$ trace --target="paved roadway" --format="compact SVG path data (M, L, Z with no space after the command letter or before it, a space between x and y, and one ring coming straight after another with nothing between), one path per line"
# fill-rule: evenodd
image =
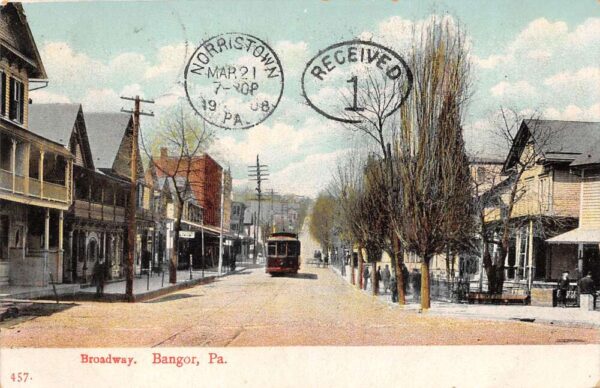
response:
M4 347L89 347L220 346L336 345L423 345L600 343L599 331L594 329L557 327L533 323L489 321L461 318L442 317L403 310L386 304L353 288L328 269L303 266L301 273L294 277L269 277L262 268L249 269L210 284L181 291L150 302L133 304L119 303L78 302L75 306L44 316L30 316L0 323L0 344ZM312 256L313 244L303 232L303 249Z

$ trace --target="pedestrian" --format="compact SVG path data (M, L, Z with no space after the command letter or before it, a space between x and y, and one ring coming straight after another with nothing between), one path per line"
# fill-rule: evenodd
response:
M366 290L367 290L367 286L370 275L370 272L367 265L365 265L363 273L363 289Z
M398 290L397 285L396 276L393 276L391 279L390 283L391 299L393 303L397 303L398 301Z
M557 301L559 305L562 305L562 307L566 307L567 295L568 290L570 281L569 278L569 273L570 272L566 271L562 273L561 280L560 278L557 285L558 293L558 301Z
M103 262L99 258L95 264L93 270L93 282L96 287L96 296L101 297L104 291L105 275L105 267Z
M596 299L594 282L592 278L592 272L588 271L587 275L579 280L578 285L580 295L592 295L593 299L593 305L595 308Z
M402 265L402 275L403 283L402 281L403 292L406 297L407 292L407 288L409 283L409 277L410 275L408 269L404 263Z
M383 283L384 289L384 293L387 293L390 288L390 282L391 274L389 269L389 265L386 264L384 270L383 270L381 275Z
M344 258L342 257L340 260L341 268L340 266L341 276L344 277L346 276L346 263Z
M417 269L413 269L411 282L412 284L413 296L413 300L418 301L416 300L420 300L421 286L421 274Z

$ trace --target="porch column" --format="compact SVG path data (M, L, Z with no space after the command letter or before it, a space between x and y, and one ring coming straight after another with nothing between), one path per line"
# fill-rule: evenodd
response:
M527 268L528 272L528 288L531 292L531 290L533 279L532 280L533 274L533 246L534 248L533 241L533 222L531 219L529 222L528 245L528 258L527 262L528 266Z
M64 251L63 247L64 231L64 215L63 210L59 211L58 239L57 262L56 269L57 267L56 282L61 283L63 282L63 271L60 270L63 268Z
M65 179L66 197L66 201L70 204L72 200L72 183L71 176L72 160L68 159L65 168Z
M11 139L12 143L11 152L11 162L12 182L12 190L13 194L15 192L16 182L16 153L17 143L16 139Z
M38 172L40 184L40 198L44 198L44 161L45 151L41 150L40 151L40 157L39 161Z
M50 220L50 209L46 208L45 216L44 231L44 247L43 245L44 252L44 270L42 284L45 286L48 279L46 278L48 271L48 266L49 246L49 242Z
M29 171L30 155L31 145L32 144L29 143L25 144L24 153L23 169L22 173L24 178L24 194L27 195L29 194Z
M84 254L82 272L83 282L87 284L87 279L86 275L88 259L88 245L89 231L86 230L84 233L85 238L84 241L84 250L83 248Z
M579 244L578 245L578 259L577 268L579 272L579 277L583 277L583 244L581 243Z
M74 231L71 229L68 234L68 240L69 258L67 271L71 274L69 279L71 283L74 283L76 278L76 263L75 266L75 272L73 272L74 262L75 258L74 249L74 240L73 242L74 235Z
M515 280L519 280L519 268L521 264L521 258L523 253L521 247L522 249L522 232L520 228L516 230L515 243L515 253L514 274L514 278ZM526 264L524 259L523 265L525 266ZM508 262L505 264L508 265Z

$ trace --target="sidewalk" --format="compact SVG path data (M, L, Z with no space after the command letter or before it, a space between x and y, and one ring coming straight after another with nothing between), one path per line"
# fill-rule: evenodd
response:
M378 300L393 308L397 308L416 313L423 313L432 316L438 316L493 320L507 320L540 323L561 326L591 328L600 328L600 311L587 311L576 308L559 308L535 306L509 305L495 305L463 304L435 301L431 301L431 307L427 312L422 312L420 304L412 300L412 295L407 295L407 303L404 307L392 302L390 293L377 296ZM346 267L346 276L342 277L339 268L331 266L332 270L350 284L350 275L349 267ZM359 290L367 295L372 296L370 281L367 290Z
M153 274L149 277L145 275L134 277L133 288L134 300L137 302L155 298L179 290L211 282L219 277L216 269L203 270L193 270L191 280L189 270L183 270L177 271L177 283L173 284L169 283L169 274L166 272L159 274ZM125 293L126 283L124 279L119 281L106 283L104 287L104 295L100 298L96 298L96 286L81 288L75 299L81 300L126 301ZM238 266L235 271L222 273L222 276L238 273L243 271L248 267L244 266Z

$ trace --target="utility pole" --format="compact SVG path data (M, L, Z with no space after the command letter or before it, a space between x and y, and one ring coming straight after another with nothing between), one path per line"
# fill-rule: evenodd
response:
M218 274L219 276L222 274L223 254L223 233L224 219L223 221L224 215L224 190L225 178L224 169L222 169L221 180L221 188L220 211L220 225L219 248Z
M128 252L126 264L126 297L131 303L134 299L133 294L134 263L136 239L136 227L137 185L138 147L139 121L140 115L151 116L155 115L151 112L144 112L140 110L140 103L154 103L154 101L141 99L139 96L131 97L127 97L121 96L121 99L134 101L134 110L121 109L122 112L133 114L133 125L131 147L131 182L127 215L128 231Z
M255 229L255 234L258 234L257 238L255 238L255 251L253 259L253 262L256 263L256 257L258 253L258 239L260 239L260 220L261 202L261 197L262 193L261 184L263 180L268 180L267 176L269 176L268 171L268 165L261 165L259 159L259 155L257 155L256 160L256 165L248 166L249 171L248 172L249 179L257 182L257 186L255 190L257 191L258 201L257 223L254 227L259 229L258 233Z

